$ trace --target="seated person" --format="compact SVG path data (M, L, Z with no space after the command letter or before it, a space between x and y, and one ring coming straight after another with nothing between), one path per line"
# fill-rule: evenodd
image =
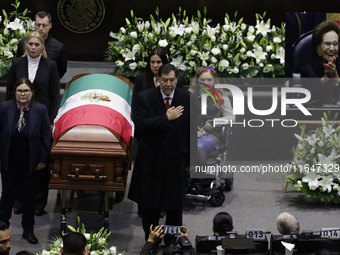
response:
M60 249L60 254L63 255L89 255L88 252L87 245L87 241L84 235L80 233L76 232L69 232L69 233L63 236L63 245Z
M222 103L221 105L217 96L209 87L214 87L216 82L218 78L215 70L209 67L202 67L195 76L194 81L190 89L191 92L195 94L199 97L206 92L203 90L208 90L214 97L216 104L212 98L208 96L207 101L207 114L199 116L198 145L198 151L199 163L206 163L206 160L208 153L217 149L226 143L226 134L222 132L222 127L213 127L213 118L220 118L230 121L235 121L235 119L229 98L227 96L226 92L221 89L215 89L221 99Z
M221 236L226 235L226 234L234 229L233 222L233 220L230 214L226 212L220 212L216 214L213 220L213 225L212 230L213 228L214 235L218 235Z
M292 214L285 212L283 212L279 214L279 215L276 222L278 232L282 235L298 234L300 230L300 225L297 219Z
M164 231L163 226L156 226L154 229L152 224L150 227L150 235L149 233L148 239L139 255L143 255L156 254L157 252L158 245L160 244L161 240L165 235L164 236ZM183 232L179 232L180 235L182 235L186 236L187 240L189 240L189 233L188 229L185 226L181 226Z
M324 21L315 27L313 32L312 39L313 46L316 51L310 54L318 54L312 62L308 63L301 68L301 78L319 78L314 82L310 80L304 82L304 87L310 90L312 98L311 98L310 102L318 100L320 105L327 104L336 104L338 100L340 88L339 84L340 80L339 76L340 70L340 61L338 57L340 32L340 27L335 21Z

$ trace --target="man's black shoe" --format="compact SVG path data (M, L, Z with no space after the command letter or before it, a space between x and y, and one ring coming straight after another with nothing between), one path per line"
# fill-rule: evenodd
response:
M14 208L14 214L19 215L17 214L22 214L22 208Z
M22 236L22 237L28 241L29 243L33 244L37 244L38 242L38 240L35 236L33 232L27 233L28 232L24 232Z

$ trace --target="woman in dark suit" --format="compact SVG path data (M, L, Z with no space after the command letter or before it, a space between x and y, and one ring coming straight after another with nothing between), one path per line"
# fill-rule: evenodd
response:
M165 50L162 48L154 48L150 53L147 60L146 72L141 74L137 75L135 79L133 93L131 106L132 108L132 114L135 111L136 105L137 94L143 90L151 88L158 87L160 83L159 84L158 70L161 66L168 63L168 59ZM176 86L183 87L183 81L179 78Z
M51 129L53 129L53 123L58 111L60 98L60 81L56 62L47 58L45 47L45 41L41 34L36 31L31 31L25 39L25 46L26 50L24 56L14 59L8 74L7 85L7 100L11 99L11 94L15 81L22 77L26 77L33 83L36 101L45 105L47 108ZM37 187L36 196L36 215L39 216L45 213L44 209L47 203L48 195L48 187L50 176L48 171L42 171L39 175L39 184ZM20 196L15 203L14 213L19 214L22 212L20 202Z
M3 102L0 107L0 147L2 190L2 194L0 202L0 220L6 222L9 227L9 223L16 194L19 191L22 197L23 205L22 228L23 226L23 238L27 239L29 243L36 244L38 241L33 232L35 207L34 202L34 196L36 188L37 178L37 172L44 169L48 160L51 144L51 134L50 123L47 112L46 106L33 102L34 96L34 91L32 83L26 78L21 78L14 84L13 91L13 99L9 102Z
M25 54L21 57L14 59L8 74L7 85L7 101L11 98L12 89L16 80L22 77L27 77L33 84L37 102L44 104L47 108L51 126L58 111L60 95L60 81L56 63L52 60L49 60L45 51L44 40L40 33L36 31L31 31L25 39L25 44L26 50Z
M334 104L338 101L339 93L339 86L340 80L339 76L340 70L340 61L338 57L340 33L340 27L335 21L324 21L315 27L313 32L312 41L315 48L315 53L317 53L317 57L312 62L308 63L301 68L301 78L320 78L315 80L315 82L308 80L304 86L311 91L312 97L311 101L319 100L319 104Z

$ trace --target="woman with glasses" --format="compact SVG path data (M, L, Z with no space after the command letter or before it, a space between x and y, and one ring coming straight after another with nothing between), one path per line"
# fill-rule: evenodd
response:
M38 172L44 170L48 159L51 146L51 132L49 119L45 105L34 102L34 89L32 84L28 78L20 78L15 83L13 87L12 100L7 102L3 102L0 107L0 150L1 166L2 194L0 202L0 220L10 225L10 220L16 195L19 192L22 198L22 208L23 212L22 219L23 234L22 237L32 244L36 244L38 241L34 234L35 194Z
M55 61L48 59L45 49L44 40L41 34L36 31L31 31L25 39L25 54L21 57L14 59L8 74L7 85L7 100L11 99L11 94L15 81L22 77L27 77L33 84L37 102L44 104L47 108L51 126L52 126L59 107L60 93L60 81L56 63Z
M195 94L199 97L199 102L202 102L201 98L203 94L207 94L206 114L200 114L198 122L199 123L198 130L198 151L199 163L206 163L206 160L208 153L217 149L221 146L226 144L226 132L223 132L222 125L214 125L214 119L218 118L226 120L225 123L229 125L231 121L235 121L235 119L229 98L227 96L226 92L221 89L215 89L215 84L219 81L215 70L209 67L201 67L201 69L196 73L194 81L189 91Z
M317 100L322 104L329 103L334 104L338 101L339 91L339 84L340 80L339 76L340 72L340 63L338 57L339 48L340 28L336 22L332 21L324 21L315 27L313 32L312 39L313 46L317 55L314 61L307 64L301 68L301 78L320 78L316 84L313 82L309 82L311 86L305 86L310 89L312 96L312 101Z
M60 98L60 81L56 62L52 60L48 59L45 48L45 41L42 35L37 31L32 31L27 36L25 40L25 54L21 57L14 59L8 74L7 85L7 100L11 99L11 94L15 81L23 76L30 80L34 87L36 101L45 105L47 109L52 132L53 127L53 123L58 111ZM36 215L39 216L45 214L44 207L46 206L48 197L48 187L50 176L48 169L44 171L39 171L39 184L37 187L35 204L36 202ZM14 207L14 213L18 214L22 213L20 199L19 195Z

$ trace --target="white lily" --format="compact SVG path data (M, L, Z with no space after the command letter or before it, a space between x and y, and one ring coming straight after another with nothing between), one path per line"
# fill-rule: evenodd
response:
M190 25L193 30L194 34L198 35L199 33L199 23L196 21L195 21L190 24Z
M209 59L209 52L198 52L199 58L203 61L205 61Z
M276 55L276 59L279 59L281 64L284 64L285 62L285 49L282 47L280 47Z
M156 23L152 21L151 23L152 27L157 35L159 35L161 33L161 29L162 25L160 23Z
M266 23L263 22L265 21L260 21L262 22L257 21L257 25L255 26L257 29L256 34L262 33L261 34L264 36L262 37L266 37L267 35L267 33L271 32L270 25Z
M143 22L139 21L136 25L138 29L138 30L140 33L144 31L145 24L143 20Z
M261 46L257 46L257 48L256 46L252 55L252 58L253 56L256 60L256 63L260 63L260 61L266 58L267 53L265 52L263 52L263 50Z
M311 134L313 135L309 136L306 138L305 139L308 143L310 146L314 146L316 142L320 140L321 139L317 138L316 134Z
M175 25L169 28L169 30L173 31L178 35L182 36L184 34L185 30L185 26L182 24L179 25L179 27L176 23Z
M319 182L319 184L322 188L323 186L323 191L326 191L327 190L329 194L332 191L333 179L331 176L324 176Z
M23 21L19 21L21 20L17 18L12 22L8 23L6 27L8 29L16 30L19 29L19 30L24 29L23 26Z
M331 134L335 132L335 128L334 130L330 124L328 127L323 127L322 130L325 134L325 137L329 137Z
M187 34L191 34L193 32L193 28L191 27L186 27L185 30L186 35Z
M139 44L135 44L132 49L133 52L136 53L140 50L140 45Z
M308 183L309 188L312 190L314 190L319 187L319 183L318 179L320 178L320 175L318 175L314 172L309 172L308 175L307 175L302 178L302 182Z
M335 151L333 149L332 152L328 157L320 153L318 153L318 157L319 159L318 164L321 164L322 166L324 165L328 167L331 163L332 165L332 162L334 158Z
M207 26L207 34L209 38L210 38L215 35L216 31L216 29L211 27L208 25Z
M173 65L177 68L183 71L186 71L187 69L186 64L185 66L186 62L187 61L184 61L182 62L183 57L181 56L180 56L176 58L173 58L171 63L169 63Z
M125 59L125 61L131 60L135 60L135 53L137 52L131 51L128 49L127 48L126 53L123 54L123 56Z

